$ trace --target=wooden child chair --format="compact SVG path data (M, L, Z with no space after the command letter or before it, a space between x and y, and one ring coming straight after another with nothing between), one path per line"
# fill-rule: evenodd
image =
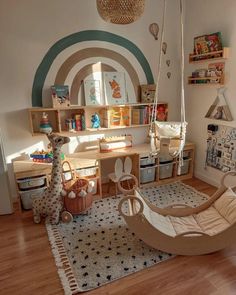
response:
M110 192L110 188L111 182L114 182L115 184L115 196L117 196L118 192L118 182L122 175L123 176L125 174L130 174L132 170L132 161L130 157L125 157L124 164L121 158L117 158L116 162L115 163L114 172L109 174L108 175L109 181L108 192ZM121 180L123 181L131 179L128 175L127 177L125 177Z

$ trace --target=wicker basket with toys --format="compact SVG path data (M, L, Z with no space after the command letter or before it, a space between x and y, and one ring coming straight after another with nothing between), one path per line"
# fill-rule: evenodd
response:
M92 207L93 197L91 192L93 188L89 186L89 181L86 179L77 177L76 173L72 171L71 165L68 161L64 161L62 165L63 168L62 177L63 188L62 195L64 199L64 210L61 217L63 222L67 222L68 223L73 220L73 215L82 214L88 212L91 207ZM67 165L68 169L65 169L65 165Z

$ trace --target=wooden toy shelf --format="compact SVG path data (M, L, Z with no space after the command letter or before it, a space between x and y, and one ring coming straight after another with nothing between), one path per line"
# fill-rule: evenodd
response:
M79 106L73 106L65 108L32 108L28 109L30 127L32 136L41 135L40 130L40 121L44 112L48 115L48 119L54 132L70 136L75 136L91 134L112 130L116 130L128 128L132 128L145 127L149 126L150 121L151 109L154 104L152 103L137 103L135 104L117 105ZM84 117L84 125L82 130L69 130L66 124L66 120L73 117L78 114ZM92 128L91 118L94 113L99 114L101 124L99 128ZM158 107L164 106L166 117L168 112L168 104L164 102L158 103ZM137 114L137 110L146 110L145 120L142 115ZM134 115L135 111L138 117Z
M207 53L203 54L189 54L189 63L200 63L210 61L220 60L224 59L228 59L229 57L229 49L228 47L224 47L223 50L212 52Z

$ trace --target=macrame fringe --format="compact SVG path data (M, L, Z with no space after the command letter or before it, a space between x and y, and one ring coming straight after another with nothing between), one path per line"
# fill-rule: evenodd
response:
M53 225L49 223L46 223L46 226L50 243L51 244L52 252L54 256L60 279L65 293L65 295L74 295L78 293L79 292L84 292L79 287L75 277L69 260L60 234L56 225Z

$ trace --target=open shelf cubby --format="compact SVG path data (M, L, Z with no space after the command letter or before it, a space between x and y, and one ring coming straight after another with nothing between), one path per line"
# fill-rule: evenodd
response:
M48 120L52 127L52 131L69 136L74 136L92 134L112 130L143 127L149 126L152 109L154 105L153 103L134 103L136 104L116 105L73 106L62 108L43 108L37 107L28 109L31 133L33 136L38 135L43 135L40 131L40 122L44 112L48 115ZM157 119L164 121L167 120L168 110L168 104L164 102L159 102L157 106ZM76 116L83 119L83 123L78 124L80 128L71 129L69 128L67 122ZM100 119L100 128L92 128L91 116L97 113Z

